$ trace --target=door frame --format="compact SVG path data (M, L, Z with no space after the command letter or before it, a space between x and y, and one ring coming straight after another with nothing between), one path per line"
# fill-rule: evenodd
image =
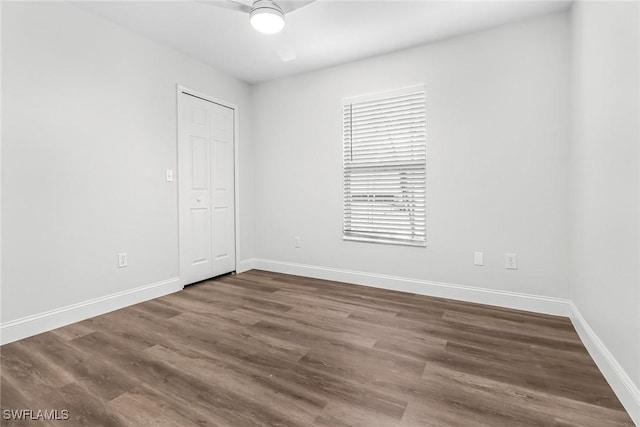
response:
M176 133L176 167L177 209L178 252L178 274L181 285L184 287L183 279L181 273L181 258L180 217L180 187L179 183L180 177L180 140L179 117L181 106L180 95L183 93L188 94L233 110L234 112L234 136L233 138L234 150L234 222L235 260L234 265L236 272L239 260L240 245L239 238L239 147L239 109L237 105L180 84L176 84L176 113L175 117Z

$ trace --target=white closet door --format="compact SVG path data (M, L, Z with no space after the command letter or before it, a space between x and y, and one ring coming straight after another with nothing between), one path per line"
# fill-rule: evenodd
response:
M235 216L234 145L234 109L211 103L212 121L212 160L213 168L211 176L211 182L213 202L212 210L213 270L214 276L230 272L235 270Z
M235 270L234 147L234 110L184 93L180 93L178 120L179 169L178 173L179 189L179 228L180 250L180 273L182 284L186 285Z

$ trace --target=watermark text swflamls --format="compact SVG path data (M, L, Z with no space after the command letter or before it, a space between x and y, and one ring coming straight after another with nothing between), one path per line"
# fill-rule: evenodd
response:
M37 410L27 409L5 409L1 411L3 420L45 420L49 421L54 420L69 420L69 410L65 409L60 410L56 409L42 409Z

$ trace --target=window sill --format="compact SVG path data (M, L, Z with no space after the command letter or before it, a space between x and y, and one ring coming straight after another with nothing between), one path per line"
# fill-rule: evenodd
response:
M343 241L352 241L370 243L383 244L398 245L402 246L425 247L426 249L426 242L408 241L403 241L387 239L381 239L365 237L347 236L343 236Z

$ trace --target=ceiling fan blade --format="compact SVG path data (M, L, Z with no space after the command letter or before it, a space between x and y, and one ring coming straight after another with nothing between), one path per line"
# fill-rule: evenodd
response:
M288 36L285 29L282 32L275 34L269 36L270 45L280 58L284 62L288 62L297 58L296 53L292 43Z
M308 5L316 1L317 0L276 0L277 4L281 7L282 11L286 14L293 11Z
M241 12L246 13L250 13L252 8L251 9L251 5L248 5L241 1L233 0L194 0L200 3L217 7Z

